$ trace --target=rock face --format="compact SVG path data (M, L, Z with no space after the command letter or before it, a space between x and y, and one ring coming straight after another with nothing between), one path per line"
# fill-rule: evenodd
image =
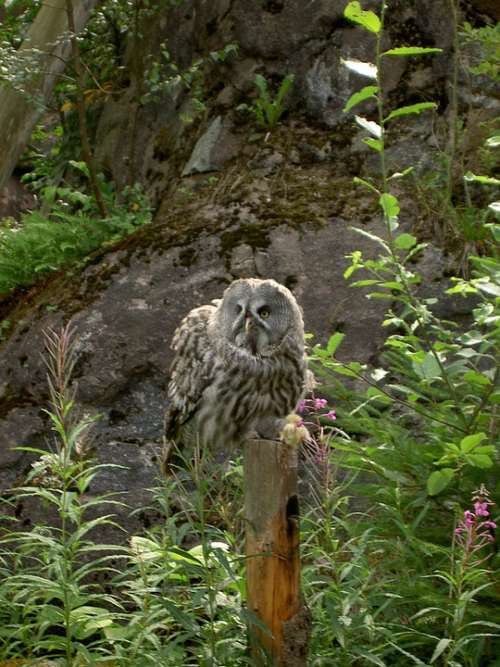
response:
M6 218L19 218L20 214L36 207L36 201L34 196L24 188L24 187L16 177L11 177L5 186L0 192L0 220Z
M343 19L344 0L249 2L245 0L219 0L208 3L198 0L190 0L172 8L150 26L147 39L141 42L142 52L130 49L130 88L120 101L111 101L105 106L97 132L97 157L119 184L138 178L144 182L155 203L161 200L172 178L201 171L223 169L241 153L242 138L238 128L245 119L236 109L242 103L249 103L256 94L254 79L256 72L264 74L274 95L284 75L294 73L295 81L286 103L293 114L305 113L307 122L334 130L344 154L349 153L354 134L352 128L353 111L346 115L342 109L352 93L370 82L341 66L341 59L374 60L375 38ZM415 44L443 48L443 54L426 58L386 58L384 64L384 87L396 105L403 98L442 100L451 64L452 29L446 0L407 1L393 1L387 15L387 45ZM159 58L160 44L167 42L172 60L184 71L203 55L236 43L238 51L219 64L207 57L203 67L204 79L203 94L196 99L206 106L204 113L194 111L188 90L179 84L169 96L153 97L143 105L132 103L134 94L145 86L142 74L132 61ZM378 11L379 2L364 3Z
M367 83L341 66L340 58L372 59L373 38L343 21L344 0L249 2L245 0L198 0L180 3L152 25L143 46L155 54L166 39L174 62L187 68L196 57L237 41L240 51L222 65L206 67L204 83L205 112L186 124L180 119L190 106L186 91L178 89L172 97L140 105L132 101L139 84L132 68L130 90L118 101L110 100L102 112L96 136L97 158L121 185L133 176L143 182L157 208L155 221L115 247L92 256L84 269L57 275L40 285L0 302L0 316L9 322L0 347L0 488L5 489L20 480L31 462L29 456L12 449L17 445L46 446L50 428L43 412L48 400L43 360L44 330L56 329L71 318L78 336L77 400L82 409L102 416L96 427L96 451L101 461L125 464L127 468L106 473L97 480L92 491L126 491L133 508L146 503L157 472L170 359L169 343L178 322L190 309L216 298L235 277L272 277L293 289L303 307L306 329L323 343L335 329L348 334L339 356L367 362L375 358L383 340L382 305L365 299L362 290L349 288L343 278L348 254L357 248L367 256L376 251L372 243L352 231L351 224L380 234L376 201L352 185L352 175L377 175L377 162L341 109L351 94ZM446 80L449 75L451 34L445 0L391 2L387 40L393 45L411 43L444 48L443 54L431 59L388 61L384 73L391 105L436 97L446 111ZM287 121L266 135L235 108L254 94L254 73L264 72L274 91L288 71L295 73L295 84L287 102L290 112ZM407 157L422 170L433 164L435 147L428 127L421 118L396 127L389 148L389 161L396 166ZM404 231L419 222L414 200L408 198L400 220ZM428 252L429 280L441 280L445 263L439 255L439 270ZM129 518L121 516L130 531L145 523L144 514Z
M349 353L367 361L381 343L380 308L353 294L341 275L349 262L345 257L355 246L369 254L372 250L366 241L360 243L344 218L325 215L325 223L304 222L300 230L285 223L262 225L261 236L238 243L237 239L249 231L233 218L252 219L237 204L217 208L218 231L199 231L193 240L183 244L167 225L152 225L84 270L75 284L62 275L53 279L48 287L27 298L9 314L16 323L0 357L1 396L4 408L0 429L0 481L4 488L15 482L29 463L28 457L11 449L19 444L44 445L50 427L42 411L48 399L43 358L44 331L59 328L70 316L77 333L78 362L75 374L81 410L103 416L96 427L96 448L101 461L125 463L131 469L110 473L102 490L131 491L136 505L146 501L146 489L151 486L159 470L157 460L162 440L162 425L170 359L169 342L178 323L190 309L218 297L233 278L248 276L272 277L292 288L303 305L306 328L322 341L336 328L346 332L351 342ZM213 204L196 210L197 223L214 215ZM58 303L58 311L47 310L48 303ZM320 206L328 209L328 201Z

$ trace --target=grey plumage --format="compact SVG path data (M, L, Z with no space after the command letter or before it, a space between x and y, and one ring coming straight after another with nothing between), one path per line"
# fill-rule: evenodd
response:
M261 435L269 435L269 426L295 409L304 389L306 369L302 315L295 298L287 288L272 280L246 279L234 281L225 291L222 299L190 311L175 332L172 344L174 354L168 391L169 405L166 415L165 428L167 442L190 448L199 443L219 453L231 451L234 446L240 444L248 433L255 430Z

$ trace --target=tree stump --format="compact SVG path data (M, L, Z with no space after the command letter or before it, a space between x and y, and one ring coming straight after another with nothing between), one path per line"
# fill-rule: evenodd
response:
M299 519L299 507L297 489L298 448L279 441L265 440L253 440L245 443L244 455L246 541L246 563L247 605L257 622L249 621L250 647L254 664L259 666L300 667L307 665L307 649L310 621L300 590Z

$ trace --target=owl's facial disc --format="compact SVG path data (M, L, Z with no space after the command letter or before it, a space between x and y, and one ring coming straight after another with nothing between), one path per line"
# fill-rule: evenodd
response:
M237 313L237 318L234 325L234 341L237 346L246 350L255 356L263 354L269 347L271 343L271 334L269 325L265 320L270 317L271 311L270 307L264 304L252 304L238 303L236 307Z

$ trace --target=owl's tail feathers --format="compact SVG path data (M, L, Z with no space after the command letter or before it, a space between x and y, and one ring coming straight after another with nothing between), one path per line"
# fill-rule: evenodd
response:
M315 387L319 384L316 379L314 373L310 369L306 368L305 372L304 385L304 393L307 394L313 392Z
M179 410L172 404L168 406L168 407L165 413L164 420L164 428L162 465L161 465L163 473L168 477L172 475L171 463L176 450L177 450L176 439L180 415Z

